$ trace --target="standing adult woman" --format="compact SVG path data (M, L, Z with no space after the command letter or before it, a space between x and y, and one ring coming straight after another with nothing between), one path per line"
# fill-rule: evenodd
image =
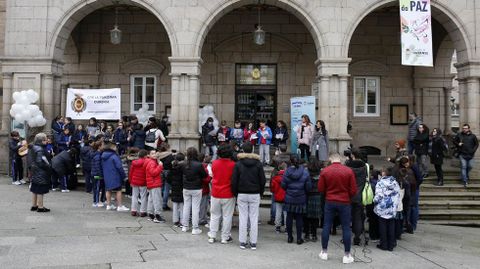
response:
M415 154L417 157L417 162L421 170L423 177L427 177L428 175L428 167L427 158L429 142L429 131L428 127L424 124L420 124L418 127L417 133L415 137L414 138L413 142L415 146Z
M301 158L306 160L307 161L308 161L311 154L310 150L310 146L312 142L313 134L313 127L311 122L309 116L304 114L301 118L302 120L302 124L298 127L297 132L296 130L297 136L298 146L301 152Z
M324 121L320 120L319 119L316 123L310 150L315 153L315 158L325 164L328 160L329 156L329 150L328 133L325 127L325 125Z
M47 158L45 154L45 147L47 143L47 137L45 133L40 133L35 136L34 143L31 151L29 151L29 158L31 161L32 182L31 183L30 190L32 193L32 204L31 211L44 212L49 212L50 210L44 206L44 200L43 196L48 193L51 183L51 165Z
M304 166L300 165L300 161L297 155L292 155L290 160L292 164L286 171L283 177L281 185L286 192L284 209L287 211L287 217L286 222L288 237L288 244L293 242L292 228L293 224L293 219L295 219L297 236L297 244L303 244L302 234L303 230L303 218L306 213L307 193L312 187L308 170Z
M431 148L430 158L430 162L434 165L437 178L437 182L433 185L439 186L443 186L443 172L442 167L444 155L444 151L446 148L446 143L442 136L442 132L439 128L434 128L431 134L432 136L430 150Z
M274 131L273 136L273 144L277 152L279 152L278 146L281 144L287 145L286 144L289 137L287 126L285 122L281 120L280 119L277 123L277 127Z

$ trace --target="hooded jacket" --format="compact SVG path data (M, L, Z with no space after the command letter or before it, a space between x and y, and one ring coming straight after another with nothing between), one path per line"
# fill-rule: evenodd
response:
M52 163L52 168L56 173L59 177L61 177L73 174L75 170L75 161L72 157L70 152L68 151L63 151L58 154L54 156L51 163Z
M377 183L375 187L374 205L374 212L380 217L386 219L391 219L395 217L397 212L398 205L401 203L400 198L400 188L397 182L394 177L389 176L387 177L382 177Z
M171 186L171 193L170 197L172 201L172 202L181 203L183 202L183 175L182 171L185 164L183 161L179 162L174 161L172 164L172 167L167 176L167 181Z
M165 151L167 152L159 152L158 155L159 160L162 162L163 168L165 170L170 170L172 167L172 163L174 160L174 158L171 152L169 151Z
M80 157L82 161L82 168L87 171L91 171L91 167L92 159L95 153L94 153L92 149L89 145L86 145L80 149Z
M43 185L47 185L51 184L51 172L50 165L45 155L44 146L42 145L36 144L32 146L32 147L28 154L28 158L32 160L30 167L32 175L32 183Z
M163 167L156 159L146 158L143 166L145 171L146 177L146 185L148 189L159 188L162 186L162 181L161 176L160 176L163 169Z
M193 160L191 161L187 161L183 167L182 165L183 181L183 188L189 190L198 190L202 189L202 185L203 181L208 175L202 164L203 163L201 163L197 161Z
M282 187L282 181L285 171L286 170L280 170L273 176L271 182L271 187L270 187L272 194L273 192L275 202L282 203L286 202L285 201L285 197L286 193L284 189Z
M362 200L362 192L365 185L367 176L367 172L365 163L361 160L349 160L346 162L346 166L350 167L353 171L355 175L357 190L357 192L352 199L352 203L361 204Z
M215 160L212 164L212 174L213 174L211 195L215 198L222 199L226 199L233 198L234 196L231 190L232 176L235 166L235 162L230 159L226 158L222 158Z
M101 157L101 164L105 183L105 187L107 191L114 190L122 187L124 179L126 178L125 172L122 166L121 159L115 151L107 149L102 152Z
M232 175L232 192L236 197L239 193L246 194L258 194L263 195L266 181L264 172L262 164L261 164L259 155L252 153L241 153L237 155L239 160L235 165L233 174Z
M137 129L132 132L132 136L131 145L136 148L143 149L145 148L145 144L146 132L142 129Z
M283 177L282 183L282 187L286 192L285 199L285 203L290 204L306 204L307 200L307 192L312 188L310 178L308 171L305 167L301 166L297 167L291 166L286 171Z
M210 136L210 131L211 133L214 129L213 123L212 125L207 124L209 123L207 121L202 127L202 137L203 143L207 146L211 146L215 145L215 140L214 136Z
M144 166L146 159L147 158L141 158L136 160L132 161L130 168L129 175L129 181L131 186L146 186L147 184L146 178L146 174Z
M93 156L91 162L91 176L95 178L95 177L104 179L103 178L103 171L101 161L101 157L102 153L98 151L93 152Z

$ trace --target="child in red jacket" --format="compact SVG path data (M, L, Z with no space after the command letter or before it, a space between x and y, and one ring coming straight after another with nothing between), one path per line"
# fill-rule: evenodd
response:
M146 181L148 192L148 204L147 209L148 215L150 220L156 223L164 223L165 219L161 215L162 206L162 202L161 191L162 181L160 176L163 169L163 165L157 158L157 153L154 149L149 152L148 158L145 159L144 166L144 170L146 174Z
M211 166L212 157L207 155L203 157L203 162L202 164L204 168L208 175L203 179L202 186L202 197L200 206L199 219L199 225L204 225L208 224L207 209L208 211L210 196L210 183L212 178L211 175L211 171L210 164ZM200 160L202 160L202 156L200 156Z
M287 169L287 164L284 162L279 165L279 170L276 175L272 177L271 184L271 191L274 196L275 204L276 208L275 215L275 229L277 233L281 233L282 219L282 215L287 216L283 209L286 192L281 186L281 184L286 167ZM284 222L285 224L285 219Z
M139 208L140 210L140 217L145 217L147 214L147 190L146 173L144 167L148 151L144 150L140 150L138 154L139 159L132 161L129 173L129 181L132 188L131 215L135 217L137 216L137 212ZM139 207L138 197L140 197L141 205L140 203L140 209Z

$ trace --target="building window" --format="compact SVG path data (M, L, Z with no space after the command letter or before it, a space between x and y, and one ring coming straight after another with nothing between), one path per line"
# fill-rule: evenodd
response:
M363 116L380 116L380 77L354 77L354 116L362 117Z
M149 111L155 114L156 112L156 107L155 103L156 97L156 77L149 75L136 75L131 77L131 109L132 113L138 112L144 104L148 105Z

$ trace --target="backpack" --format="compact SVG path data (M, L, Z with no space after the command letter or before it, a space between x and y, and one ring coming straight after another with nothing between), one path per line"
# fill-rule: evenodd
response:
M153 131L149 130L146 135L145 140L146 143L155 143L156 139L156 128L155 131Z
M362 191L362 204L365 206L372 204L373 204L374 195L373 190L370 184L370 171L368 163L366 163L367 175L366 181L364 187Z

